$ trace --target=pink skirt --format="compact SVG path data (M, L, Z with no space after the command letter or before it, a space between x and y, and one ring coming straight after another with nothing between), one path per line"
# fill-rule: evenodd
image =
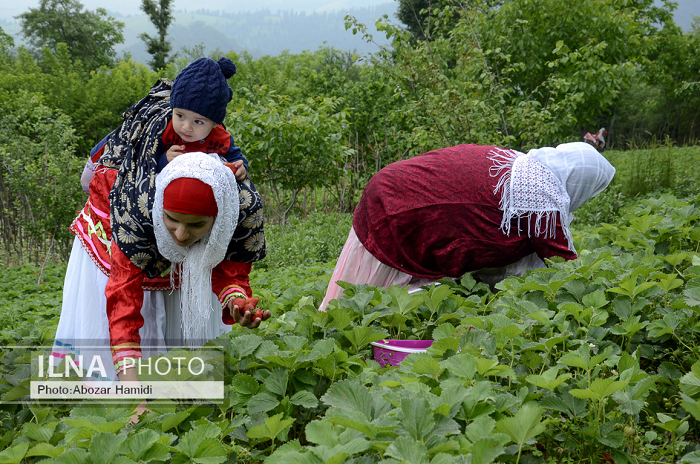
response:
M436 280L417 278L382 263L367 251L357 237L352 228L347 240L338 259L325 296L319 308L320 312L325 310L331 300L340 298L343 294L343 289L335 282L342 281L354 284L366 284L377 287L387 288L391 286L409 287L409 292L418 291L422 286L432 284Z
M368 284L372 286L387 288L394 285L402 287L408 286L409 294L418 291L424 286L428 286L436 282L436 280L414 277L382 263L367 251L357 237L353 229L351 229L349 236L339 257L325 296L318 310L325 311L331 300L340 298L343 294L343 289L335 282L342 281L357 284ZM482 269L471 273L478 281L493 285L511 276L521 277L527 271L547 266L534 252L517 262L501 268Z

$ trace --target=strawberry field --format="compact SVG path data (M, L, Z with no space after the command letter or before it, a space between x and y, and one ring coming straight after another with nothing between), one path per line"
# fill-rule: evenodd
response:
M268 237L272 250L268 262L254 271L252 287L274 317L257 330L235 329L214 343L227 342L224 404L152 404L136 425L128 422L135 405L67 404L45 405L6 403L27 398L30 370L28 350L3 350L0 369L0 463L223 463L228 462L265 463L577 463L700 462L700 197L656 193L633 198L624 194L619 183L579 211L573 229L579 260L556 261L521 278L510 278L491 289L467 276L409 295L405 289L347 286L345 298L331 304L327 313L318 312L337 251L349 229L349 216L325 219L316 215L283 233L271 226ZM19 266L0 269L0 346L30 346L51 345L60 310L64 266ZM387 338L436 340L426 353L410 354L399 367L382 367L373 360L371 342ZM335 244L327 250L319 242Z

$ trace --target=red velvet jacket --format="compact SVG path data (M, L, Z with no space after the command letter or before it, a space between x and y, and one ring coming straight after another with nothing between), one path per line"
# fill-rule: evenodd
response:
M519 230L516 219L509 237L500 228L503 213L499 207L500 195L493 192L499 178L491 177L489 169L493 166L489 153L496 147L471 144L439 149L388 165L373 176L366 187L354 214L353 227L358 238L367 250L382 263L414 276L428 278L459 277L467 272L487 268L499 268L516 262L534 252L542 259L560 255L566 259L575 259L577 255L570 250L558 217L555 238L528 237L527 219L521 222Z

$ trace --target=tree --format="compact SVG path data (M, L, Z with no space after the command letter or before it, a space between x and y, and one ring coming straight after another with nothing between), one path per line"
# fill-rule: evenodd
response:
M76 0L40 0L40 5L16 17L20 20L22 34L37 53L46 46L55 53L59 43L65 43L73 60L81 61L87 70L94 70L104 65L109 66L114 64L116 55L115 45L123 42L123 32L124 24L107 14L106 10L100 8L95 11L84 11L81 3Z
M12 59L13 55L12 50L14 46L14 41L12 37L4 32L0 26L0 63L7 63Z
M158 33L158 37L152 37L145 33L140 34L139 37L145 42L148 52L153 58L149 63L154 71L165 68L168 55L172 48L171 42L166 39L167 35L167 30L173 20L173 16L171 11L171 7L173 0L159 0L158 6L155 0L142 0L142 4L141 8L149 17L151 21L156 28Z
M431 40L434 34L443 35L447 34L455 27L467 3L453 0L398 0L398 5L396 13L396 17L405 25L407 30L411 33L413 43L417 40ZM468 3L470 10L479 9L485 11L494 10L502 4L504 0L476 0Z
M423 27L426 25L426 20L430 18L431 4L431 0L399 0L397 9L396 16L406 27L413 37L422 38L426 38L426 32Z
M267 208L271 208L280 218L282 225L286 224L287 217L294 206L299 194L304 188L328 187L340 180L342 160L351 154L345 143L344 135L348 127L346 112L340 99L324 97L309 98L304 101L294 102L287 96L274 94L263 87L241 90L247 94L241 106L227 116L230 132L237 134L245 141L246 152L252 171L263 182L255 181L258 187L266 198Z
M630 85L636 66L646 61L658 42L659 32L657 25L671 21L670 7L666 0L663 7L656 7L654 0L625 1L588 0L577 2L575 9L565 0L513 0L505 3L488 22L481 22L474 27L484 50L492 50L488 60L493 70L509 80L511 87L535 100L544 108L557 100L554 94L578 95L579 102L572 106L570 114L575 117L578 127L584 131L599 128L595 125L602 115L607 114L620 92Z

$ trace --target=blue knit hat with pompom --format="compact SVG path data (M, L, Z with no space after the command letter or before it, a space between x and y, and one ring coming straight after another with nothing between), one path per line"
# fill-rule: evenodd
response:
M226 80L236 74L236 66L230 59L223 57L216 62L210 58L200 58L190 64L177 75L172 88L170 98L170 107L192 111L211 120L221 125L226 115L226 108L232 97L232 92Z

